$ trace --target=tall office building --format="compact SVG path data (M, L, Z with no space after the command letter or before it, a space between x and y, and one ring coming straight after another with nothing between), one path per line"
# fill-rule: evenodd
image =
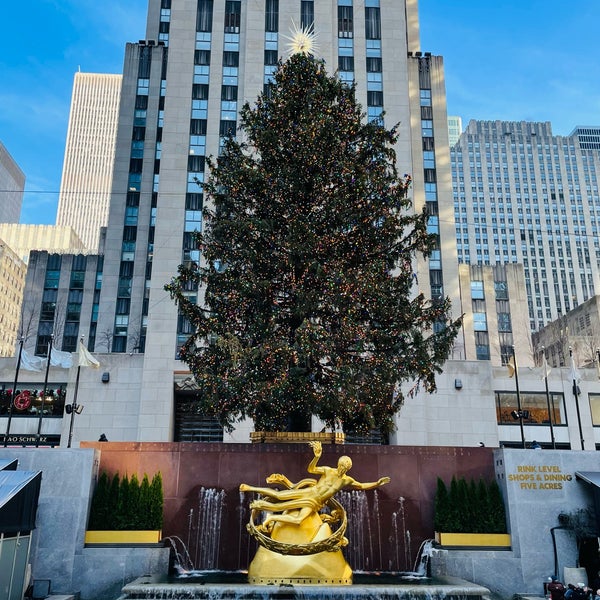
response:
M164 289L180 263L201 260L191 232L202 229L203 194L201 184L205 179L205 156L218 154L223 135L235 130L238 113L245 101L252 102L271 83L278 59L286 57L295 26L315 30L319 56L325 59L328 70L348 82L357 81L357 96L369 119L378 119L384 110L387 127L400 123L396 149L399 173L412 173L415 210L429 210L429 228L441 241L428 260L420 258L415 263L416 290L436 298L448 294L457 307L459 298L451 197L452 190L442 58L419 52L417 1L369 0L360 3L349 0L267 0L261 3L203 0L186 4L162 0L149 0L147 40L127 45L126 51L98 322L91 325L88 339L112 339L112 352L144 353L138 424L139 440L182 439L175 427L181 399L175 389L181 389L188 368L177 359L178 350L189 334L189 327ZM190 288L190 297L199 293Z
M76 72L74 80L57 216L57 225L72 227L87 249L98 252L100 228L107 225L109 207L121 85L122 75L85 73Z
M458 258L460 263L488 265L503 263L523 263L524 269L529 328L534 332L592 297L599 289L600 241L598 230L600 219L600 199L598 188L600 160L594 139L589 138L589 131L598 133L599 128L577 128L570 136L553 136L550 123L527 122L471 121L458 143L451 151L455 220Z
M25 182L25 176L22 171L4 146L0 141L0 223L18 223L21 211Z
M448 116L448 126L449 144L451 147L454 146L459 139L462 132L462 121L461 117L457 116Z

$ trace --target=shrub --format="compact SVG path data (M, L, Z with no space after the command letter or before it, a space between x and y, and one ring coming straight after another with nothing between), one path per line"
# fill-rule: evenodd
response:
M140 483L135 473L130 478L126 475L121 478L117 472L109 483L109 477L104 471L100 476L92 500L89 521L89 529L98 530L161 530L163 523L163 501L162 478L160 473L154 474L151 484L146 473Z
M500 489L495 479L488 484L480 479L478 483L473 480L467 481L463 478L452 477L449 494L446 486L442 480L438 477L435 501L434 527L436 531L443 532L468 533L506 533L505 509Z

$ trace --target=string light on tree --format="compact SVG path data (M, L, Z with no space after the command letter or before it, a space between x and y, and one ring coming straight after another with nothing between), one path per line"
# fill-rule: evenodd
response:
M431 301L414 291L413 258L436 248L436 238L427 233L427 213L415 214L409 195L411 178L398 176L394 149L398 133L377 122L365 123L352 88L326 73L324 61L313 58L314 40L310 31L297 30L292 39L292 56L278 67L268 93L242 108L239 120L244 142L227 137L218 161L208 160L211 174L202 187L209 200L203 215L206 228L196 235L204 257L200 266L182 266L167 288L193 333L180 352L198 384L198 411L215 417L230 431L241 418L253 418L257 430L283 431L309 427L313 414L332 429L340 424L346 432L365 433L375 428L385 435L394 429L394 417L403 403L400 382L412 382L431 392L461 324L451 320L449 300ZM202 287L205 305L199 307L188 291Z

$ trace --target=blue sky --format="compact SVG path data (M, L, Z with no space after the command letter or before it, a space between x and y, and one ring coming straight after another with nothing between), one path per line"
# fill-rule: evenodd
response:
M421 50L444 56L449 114L462 116L464 126L472 119L529 120L551 121L555 134L566 135L577 125L600 125L600 51L597 40L600 21L600 0L576 0L568 7L563 0L420 0ZM121 73L125 42L145 38L146 0L19 0L3 6L3 51L0 55L0 139L26 174L27 180L21 222L54 224L59 189L73 77L75 71Z

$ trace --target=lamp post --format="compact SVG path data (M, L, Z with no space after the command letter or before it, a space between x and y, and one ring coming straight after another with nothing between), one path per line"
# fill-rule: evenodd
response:
M579 401L579 395L580 391L579 389L577 380L578 376L574 361L572 347L569 346L569 352L571 363L571 369L572 389L575 400L576 409L579 431L580 437L581 449L584 450L585 449L585 445L580 414Z
M68 440L67 448L70 448L72 440L75 414L81 414L83 409L83 405L77 405L78 390L80 375L81 366L82 365L78 364L75 386L73 402L70 406L70 422ZM83 335L80 339L80 344L83 344Z
M552 448L556 450L556 444L554 435L553 424L553 415L551 405L551 401L548 384L548 368L547 361L545 355L545 347L543 346L541 347L542 355L542 362L543 376L545 384L545 388L547 404L548 415L551 438Z
M513 355L514 371L516 388L517 404L517 409L519 416L519 420L520 432L521 436L522 448L525 449L526 445L523 422L523 413L521 405L520 391L519 387L518 372L517 361L515 351L515 345L512 346Z
M40 414L38 423L38 427L36 439L36 447L39 447L43 416L44 411L45 399L47 390L48 382L49 371L51 360L51 356L53 344L53 339L54 335L52 333L48 345L48 351L46 368L45 377L42 395L42 400L40 410Z
M16 393L16 386L17 386L22 354L24 341L22 336L19 341L19 350L16 369L15 373L15 377L13 385L11 397L9 402L8 413L7 425L4 440L3 446L7 447L11 424L13 412L13 404L15 399Z

